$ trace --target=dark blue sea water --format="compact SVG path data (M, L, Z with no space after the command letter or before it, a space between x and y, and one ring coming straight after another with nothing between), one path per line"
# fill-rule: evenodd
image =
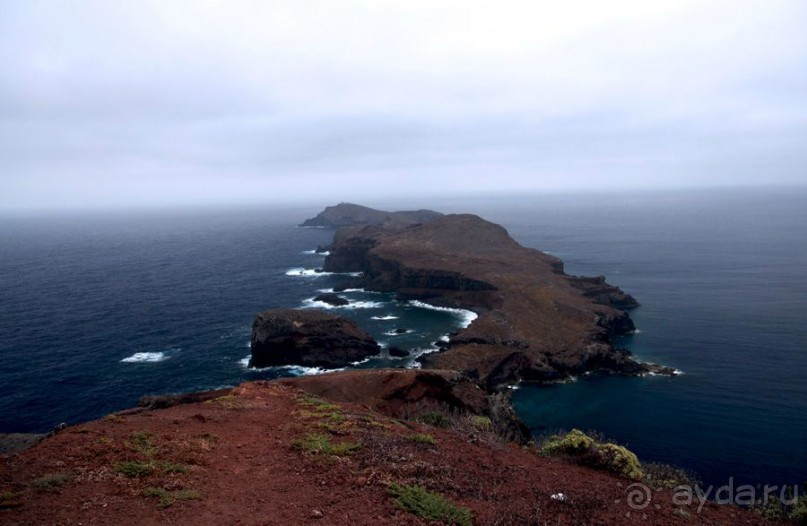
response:
M504 225L519 242L561 256L570 274L604 275L643 303L632 314L641 332L620 342L644 359L675 366L686 374L675 378L588 377L571 384L546 387L524 385L513 394L517 410L537 434L570 428L595 429L635 450L643 459L676 463L696 470L708 484L725 484L730 476L741 482L798 483L807 479L807 289L807 191L791 189L596 195L559 195L398 203L402 206L430 206L444 211L473 212ZM279 306L311 306L306 300L344 280L344 276L300 272L320 266L323 257L306 252L331 240L331 231L294 227L318 211L317 207L279 207L266 209L115 212L0 217L0 431L45 431L61 421L75 423L132 405L145 393L183 392L233 385L245 380L307 372L291 368L256 371L245 368L251 322L256 311ZM342 309L386 344L427 351L441 335L469 321L461 312L438 311L393 301L390 296L351 291L354 308ZM381 358L358 366L407 366L411 361ZM384 334L400 326L412 332L401 336Z

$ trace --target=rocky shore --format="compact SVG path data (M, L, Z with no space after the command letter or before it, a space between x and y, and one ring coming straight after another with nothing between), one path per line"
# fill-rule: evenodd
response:
M367 208L341 203L306 223L323 223L322 216L341 218L337 225L346 225L337 230L323 269L332 272L362 272L361 276L346 282L341 288L359 287L374 291L394 292L400 300L419 300L433 305L469 309L479 316L470 326L452 335L440 352L427 355L421 360L424 367L460 371L489 389L521 380L554 381L590 372L638 375L650 373L673 375L674 369L636 361L628 351L613 347L613 337L630 333L636 329L626 310L639 305L635 299L603 278L565 275L561 259L520 245L502 227L470 214L449 215L408 213L408 221L389 219L405 213L367 212ZM363 225L368 216L376 219Z

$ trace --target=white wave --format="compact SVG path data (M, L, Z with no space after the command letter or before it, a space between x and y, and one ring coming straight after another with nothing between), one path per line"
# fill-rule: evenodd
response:
M368 362L372 359L370 358L369 357L362 360L351 362L351 366L355 366L363 364Z
M386 315L384 316L375 316L371 317L371 319L376 320L383 321L400 319L396 316L390 315Z
M349 310L378 308L383 306L384 304L380 302L364 301L351 302L346 305L333 305L310 298L303 300L304 308L318 308L331 310L332 309L344 309Z
M468 327L479 316L474 312L466 309L442 307L431 305L417 300L413 300L408 303L413 306L421 308L445 312L449 312L459 317L463 328Z
M125 363L154 363L163 361L169 358L162 352L139 352L119 361Z
M651 371L648 372L641 375L644 376L649 376L653 377L658 376L669 376L667 375L661 374ZM674 376L678 376L686 374L683 371L678 369L674 369L672 375Z
M292 374L296 376L315 375L344 370L346 368L326 369L318 367L308 367L295 365L271 366L262 368L250 367L249 368L250 356L248 356L238 361L238 363L243 367L255 371L261 371L274 370L280 372Z
M306 250L302 252L303 254L312 255L328 256L330 253L329 251L319 252L318 253L316 249L311 249L313 250Z
M396 332L395 330L391 330L384 333L382 334L389 336L398 336L411 333L415 331L412 331L414 330L408 329L404 332Z
M329 272L319 271L315 269L308 269L300 267L296 267L288 270L284 273L288 276L299 277L316 277L320 276L333 275L334 273Z
M316 292L325 294L334 293L334 289L332 288L325 288L323 289L317 289Z

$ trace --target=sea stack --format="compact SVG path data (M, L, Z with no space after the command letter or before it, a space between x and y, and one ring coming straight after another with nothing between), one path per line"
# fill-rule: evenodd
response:
M338 368L344 367L380 353L380 347L375 340L352 321L319 310L275 309L259 313L254 320L251 339L251 353L250 366L257 367L296 365L311 367Z

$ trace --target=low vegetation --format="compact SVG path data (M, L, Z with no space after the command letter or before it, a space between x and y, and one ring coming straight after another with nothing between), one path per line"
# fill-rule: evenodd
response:
M442 412L436 411L429 411L420 415L418 420L423 423L434 427L443 428L449 428L452 424L452 420Z
M413 442L418 443L431 445L435 445L436 443L435 437L429 434L419 433L415 433L413 434L407 435L407 439Z
M388 487L395 506L418 517L431 521L437 521L447 525L468 526L473 525L473 516L470 509L458 506L441 495L427 490L420 486L414 485L403 485L393 484Z
M791 495L784 501L774 497L769 497L765 502L759 501L753 508L758 513L768 520L775 521L782 521L789 520L799 526L807 526L807 494L802 494L799 498L795 498Z
M328 435L311 433L300 439L294 441L292 445L294 449L310 454L317 455L338 457L348 455L361 448L361 444L350 442L338 442L334 443Z
M638 480L644 477L641 465L636 455L626 448L611 442L600 441L576 429L574 429L567 434L550 436L542 444L540 450L541 454L551 457L559 457L586 466L611 472L631 479Z
M177 490L171 491L158 487L148 487L143 491L143 495L148 498L154 498L158 499L157 508L163 509L171 506L178 501L191 500L201 500L202 496L200 492L193 490Z
M469 418L471 426L475 428L480 431L486 431L484 432L492 431L493 427L492 422L490 418L486 416L474 415Z
M667 464L655 463L642 463L642 470L644 474L643 482L657 489L672 489L683 485L691 487L701 486L701 482L695 474L687 470Z
M9 491L0 492L0 509L16 508L22 505L22 501L21 500L22 494L20 493Z
M56 473L54 474L47 474L33 481L31 484L34 488L42 490L59 488L75 477L72 473Z

